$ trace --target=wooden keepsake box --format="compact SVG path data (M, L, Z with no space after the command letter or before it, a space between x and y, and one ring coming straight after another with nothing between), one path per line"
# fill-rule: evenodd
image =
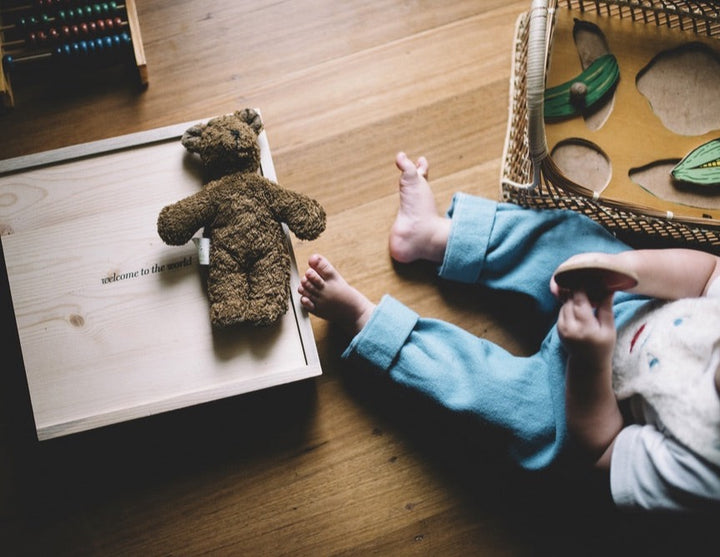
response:
M181 247L165 245L157 234L156 223L161 208L196 192L203 186L199 161L180 144L181 134L197 121L0 162L0 235L38 439L43 440L321 375L321 369L309 318L298 302L298 274L287 227L286 234L292 261L290 310L271 327L245 327L219 332L210 327L208 303L195 241ZM275 173L265 131L260 136L263 174L275 182Z

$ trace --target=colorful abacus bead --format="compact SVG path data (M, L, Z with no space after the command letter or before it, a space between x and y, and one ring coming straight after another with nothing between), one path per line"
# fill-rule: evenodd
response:
M20 28L27 29L32 29L41 26L49 24L52 20L48 14L43 14L39 16L34 16L22 17L17 20L17 24Z
M58 10L57 17L62 21L74 21L80 19L86 19L110 14L119 10L118 6L116 2L106 2L92 5L81 6L64 10Z
M5 72L10 73L14 67L15 63L14 58L10 55L4 55L2 59L2 65Z
M122 20L119 16L114 18L101 19L96 21L84 22L79 24L67 25L62 26L59 33L64 39L75 37L87 37L91 35L99 34L118 29L124 24Z
M124 32L123 33L101 37L94 39L78 41L61 45L57 47L54 51L55 56L66 59L93 54L98 54L105 51L109 51L131 43L131 39L128 33Z

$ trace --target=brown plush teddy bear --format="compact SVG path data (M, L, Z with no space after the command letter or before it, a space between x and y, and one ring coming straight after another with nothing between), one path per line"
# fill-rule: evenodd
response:
M198 124L187 130L180 141L188 151L199 154L206 174L205 183L201 191L162 209L157 222L158 234L167 245L185 245L202 226L205 235L211 239L207 287L210 304L210 319L214 327L226 327L241 323L269 326L287 311L290 291L290 256L282 222L301 240L316 239L325 230L326 212L318 202L304 195L283 188L259 174L260 152L257 137L262 129L262 122L258 113L250 108L231 114L213 118L204 125Z

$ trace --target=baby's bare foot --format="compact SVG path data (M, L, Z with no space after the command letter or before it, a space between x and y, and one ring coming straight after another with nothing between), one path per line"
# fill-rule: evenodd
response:
M357 334L367 322L375 307L366 297L353 287L351 287L325 257L315 254L310 257L308 263L309 267L300 280L300 285L298 289L302 306L310 312L319 317L338 324L351 334Z
M401 152L396 156L396 164L401 173L399 184L399 194L400 200L398 212L390 233L389 246L391 257L402 264L420 259L424 259L437 263L442 262L450 229L450 220L438 214L433 194L427 181L428 163L423 156L414 164L405 154Z

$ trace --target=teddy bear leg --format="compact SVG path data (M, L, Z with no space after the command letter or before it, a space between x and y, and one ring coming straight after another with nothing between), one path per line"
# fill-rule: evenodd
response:
M221 300L210 303L210 318L211 322L214 327L223 328L232 326L247 321L247 304L241 303L237 300Z
M208 278L208 295L210 303L210 315L211 323L216 327L227 327L248 321L249 291L248 277L247 273L236 268L232 269L219 265L211 268Z
M273 323L287 311L290 292L290 259L288 253L283 249L277 249L257 261L252 272L252 278L249 284L249 292L247 313L249 321L259 325L268 325Z

